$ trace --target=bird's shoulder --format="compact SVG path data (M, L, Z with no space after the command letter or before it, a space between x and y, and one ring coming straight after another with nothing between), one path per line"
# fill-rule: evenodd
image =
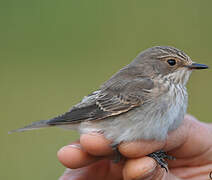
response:
M125 112L131 109L131 108L139 106L144 103L149 97L149 95L154 86L154 82L149 78L144 78L138 77L140 78L136 78L120 79L116 81L107 82L103 84L97 98L96 99L96 103L102 110L106 111L110 111L118 114L122 112Z

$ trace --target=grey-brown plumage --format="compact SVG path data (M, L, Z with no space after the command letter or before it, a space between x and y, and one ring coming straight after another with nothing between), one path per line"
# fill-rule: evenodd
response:
M77 129L82 133L87 133L95 131L100 131L108 138L113 140L115 144L125 141L128 141L140 139L155 139L160 140L165 139L168 132L178 127L186 112L187 106L187 93L185 85L193 69L204 69L208 66L194 63L184 52L172 47L166 47L158 46L145 50L140 54L128 65L123 68L102 85L99 89L83 99L80 103L76 105L68 112L55 118L49 120L36 122L30 125L14 131L22 131L50 126L59 126L67 128Z
M148 100L148 90L152 89L154 85L152 80L147 78L140 79L136 79L133 81L127 80L114 83L114 85L106 85L101 88L98 92L98 97L96 97L94 101L92 101L88 104L86 106L80 107L81 103L73 108L68 112L63 115L53 119L48 122L49 125L54 125L73 122L73 124L75 120L77 122L87 120L98 120L106 118L111 116L115 116L128 111L132 109L141 105L144 101ZM96 92L85 98L88 98L96 95Z

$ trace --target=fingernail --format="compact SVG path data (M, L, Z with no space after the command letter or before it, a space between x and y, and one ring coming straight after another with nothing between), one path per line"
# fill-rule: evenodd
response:
M74 148L82 150L82 146L79 144L71 144L69 145L66 146L68 147Z
M63 147L57 152L57 153L59 157L61 153L62 155L65 151L65 153L68 152L69 152L69 148L74 148L75 149L82 150L82 146L79 144L69 144L71 145L67 145Z
M102 138L103 135L101 131L97 131L99 132L92 132L86 135L97 136L101 136Z

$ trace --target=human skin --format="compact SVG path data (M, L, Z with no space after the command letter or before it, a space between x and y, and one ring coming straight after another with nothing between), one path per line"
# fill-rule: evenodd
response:
M133 142L127 142L119 145L119 152L126 157L126 159L116 164L112 161L114 154L110 146L110 141L106 139L100 134L95 133L91 134L85 134L81 135L80 140L62 148L58 152L58 158L61 163L68 168L59 180L123 180L121 179L128 180L178 180L182 179L191 180L209 180L209 174L212 170L212 124L203 123L197 120L193 117L189 115L186 115L182 125L177 129L169 133L167 139L164 141L146 141L142 140ZM165 150L170 155L174 156L177 159L168 161L168 165L169 169L168 173L163 169L151 158L146 156L146 155L162 149Z

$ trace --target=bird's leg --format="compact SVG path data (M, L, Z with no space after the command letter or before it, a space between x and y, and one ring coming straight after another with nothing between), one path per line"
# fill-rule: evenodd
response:
M114 163L118 163L125 157L119 152L118 148L118 144L111 144L111 146L115 154L113 161Z
M175 160L175 158L167 154L165 151L161 150L160 151L154 152L148 155L146 155L156 160L156 161L161 167L162 169L163 167L166 171L167 173L168 171L168 165L166 161L164 160L166 159L171 160Z

